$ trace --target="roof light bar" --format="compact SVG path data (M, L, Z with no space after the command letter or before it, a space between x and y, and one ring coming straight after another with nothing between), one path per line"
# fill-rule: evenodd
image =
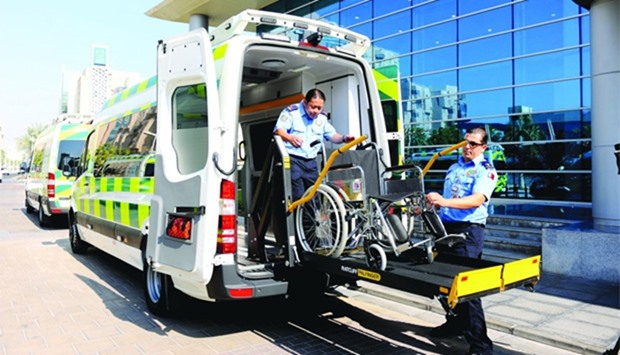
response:
M275 18L266 16L262 16L260 19L260 20L262 23L275 25L277 22L277 20Z
M264 32L265 33L261 33L260 35L262 39L278 41L290 43L292 41L291 40L288 36L279 34L268 33Z
M229 19L213 30L211 31L213 45L220 44L234 36L242 34L249 24L259 25L264 24L289 30L300 29L323 34L340 39L348 43L344 48L357 56L361 56L370 46L370 41L368 37L341 27L317 20L285 14L275 13L257 10L245 10Z

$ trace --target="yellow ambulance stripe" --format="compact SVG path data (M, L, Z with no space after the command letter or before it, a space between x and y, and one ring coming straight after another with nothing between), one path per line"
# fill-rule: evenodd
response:
M386 96L395 100L399 100L399 86L396 78L389 78L383 74L375 70L374 69L373 74L375 78L377 85L379 91Z
M224 44L220 46L219 46L213 50L213 52L214 60L218 60L224 58L228 45L229 44Z

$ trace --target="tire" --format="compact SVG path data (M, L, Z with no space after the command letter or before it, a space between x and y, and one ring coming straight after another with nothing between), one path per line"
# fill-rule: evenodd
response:
M79 233L76 220L74 215L72 218L70 214L69 221L69 238L71 249L74 254L82 254L86 253L90 245L82 240Z
M173 316L176 312L177 307L176 302L177 297L176 296L179 291L175 289L170 276L153 270L150 263L146 260L145 253L145 249L143 249L143 286L145 301L149 310L155 315L167 317L168 316Z
M35 209L30 205L27 198L25 198L25 203L26 211L29 215L30 214L34 213Z
M373 243L368 245L366 249L366 260L369 267L375 268L381 270L385 270L387 266L387 257L385 252L381 246Z
M336 258L342 253L348 232L347 226L345 222L346 213L342 201L333 189L325 185L321 184L318 188L314 197L297 208L295 218L298 241L303 250L307 252L312 252ZM311 188L306 191L307 195Z
M39 225L42 227L49 226L51 221L51 218L46 215L45 215L41 201L39 201L38 212L38 217Z
M342 250L352 247L356 244L356 242L351 240L355 236L350 233L356 232L357 219L355 213L353 213L348 209L356 207L351 207L350 198L343 189L334 183L327 183L328 186L334 190L342 201L345 211L349 216L345 215L345 221L348 230L347 235L343 238L341 242L343 246ZM348 245L352 242L354 245Z

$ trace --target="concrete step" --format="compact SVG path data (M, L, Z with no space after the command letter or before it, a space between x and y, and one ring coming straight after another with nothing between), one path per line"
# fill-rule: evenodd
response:
M483 258L494 261L503 263L521 259L530 256L542 254L542 228L560 226L575 223L579 221L540 218L532 217L500 215L491 215L487 221L487 232L483 254Z
M485 247L483 251L482 259L496 262L501 263L506 263L541 254L535 253L534 254L520 251L509 250L489 249Z
M495 235L487 234L485 238L485 248L491 248L503 250L518 250L523 249L524 251L531 250L535 252L540 252L541 245L541 241L530 240L514 238L507 238Z
M523 216L501 215L490 215L487 220L487 225L504 226L527 227L540 230L545 227L551 227L564 225L579 222L579 221L559 219L555 219Z
M483 258L486 259L503 263L517 260L534 255L542 255L542 250L539 243L528 241L520 241L516 239L504 239L487 236L485 239L485 245L483 251Z
M491 224L487 224L487 235L491 235L498 238L515 239L521 240L534 241L540 244L542 237L542 228L528 227L521 226L515 225Z

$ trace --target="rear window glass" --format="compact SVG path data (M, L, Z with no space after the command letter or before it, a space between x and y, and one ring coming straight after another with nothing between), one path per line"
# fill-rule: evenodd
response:
M62 169L64 164L74 165L79 161L83 148L85 141L81 140L66 140L60 142L59 146L58 159L57 163L58 169Z

